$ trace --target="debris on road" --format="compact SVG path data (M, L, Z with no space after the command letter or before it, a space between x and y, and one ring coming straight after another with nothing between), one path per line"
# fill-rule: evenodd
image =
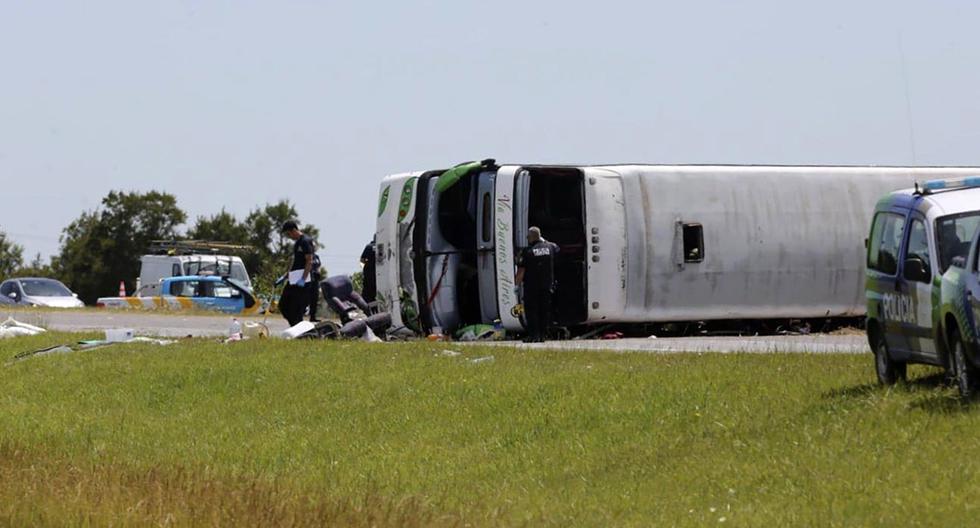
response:
M469 362L474 364L485 363L493 362L495 360L494 356L484 356L486 357L475 358L468 361L471 361Z
M263 322L257 322L247 321L243 324L239 322L237 318L234 318L228 333L228 337L222 342L227 343L241 341L257 338L262 339L270 337L269 327Z
M134 330L129 328L119 328L117 329L109 329L105 330L105 341L114 343L117 342L127 342L133 340L134 336Z
M150 337L137 336L132 338L129 342L134 343L145 343L154 344L162 346L170 345L175 343L178 341L173 340L152 338Z
M259 323L250 321L246 321L243 326L242 337L246 339L253 338L266 338L270 336L270 331L268 326L264 323Z
M70 345L57 345L55 346L47 347L42 349L24 352L18 354L13 357L13 360L17 360L44 355L52 354L73 352L74 350Z
M483 324L475 324L461 328L456 334L457 341L474 341L499 340L503 338L502 332L498 331L493 325Z
M66 344L51 346L35 350L31 350L19 353L12 357L12 361L16 361L33 357L55 354L83 351L89 351L114 345L128 343L147 343L162 346L170 345L177 342L173 340L159 339L147 337L137 336L126 340L97 339L91 340L83 340L78 342L73 345ZM107 335L111 332L107 331Z
M0 323L0 338L5 338L36 335L47 331L40 327L20 322L8 316L8 319L2 323Z
M282 338L289 339L296 339L316 329L316 325L314 323L307 321L303 321L283 331L280 335Z
M384 341L378 337L374 332L370 326L365 326L365 330L362 336L362 340L373 343L380 343Z

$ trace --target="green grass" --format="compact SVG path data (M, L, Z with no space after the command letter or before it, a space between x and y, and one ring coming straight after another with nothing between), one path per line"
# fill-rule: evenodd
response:
M665 355L524 351L429 344L369 345L358 343L254 341L226 345L198 340L167 347L119 345L101 350L23 360L0 369L0 524L195 524L487 525L756 526L972 526L980 508L980 411L958 402L930 368L912 369L912 382L889 390L874 385L871 355ZM49 335L0 341L0 358L78 336ZM449 347L464 353L457 358L438 355ZM493 355L494 361L471 363L470 359Z

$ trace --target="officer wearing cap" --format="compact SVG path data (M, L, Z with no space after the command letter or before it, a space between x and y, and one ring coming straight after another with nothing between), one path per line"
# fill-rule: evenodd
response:
M293 257L287 276L287 280L279 302L280 311L289 324L293 326L303 321L304 316L314 294L310 290L316 286L313 280L313 270L315 249L313 239L299 230L296 220L287 220L282 227L282 232L294 242ZM302 269L302 273L297 272Z
M528 334L525 342L545 342L552 322L552 299L556 286L554 278L554 259L560 249L557 245L544 239L538 227L531 227L527 233L528 246L522 250L519 259L516 280L518 287L523 286L523 301L525 318Z

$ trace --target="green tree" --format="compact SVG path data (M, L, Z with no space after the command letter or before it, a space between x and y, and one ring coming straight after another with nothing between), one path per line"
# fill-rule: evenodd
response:
M279 263L267 262L269 264L285 266L292 249L292 241L281 232L281 226L288 220L298 218L298 213L295 207L287 200L281 200L274 204L267 204L263 207L255 209L246 217L245 222L249 230L249 241L252 246L265 251L268 258ZM317 241L319 237L319 230L313 225L308 224L300 226L302 231Z
M208 217L202 216L198 217L195 224L187 233L187 237L194 240L201 240L226 242L243 245L249 244L249 230L246 224L238 221L235 216L223 209L219 213Z
M255 274L257 291L269 295L274 294L274 282L287 268L293 247L292 241L281 232L281 227L288 219L297 219L299 215L294 205L287 200L280 200L279 202L254 209L246 218L244 223L248 230L248 244L257 250L251 259L249 271ZM304 224L300 229L316 241L319 237L319 230L311 224Z
M285 271L291 255L292 241L282 234L281 227L284 222L299 216L295 206L287 200L281 200L273 204L269 204L253 209L242 222L233 215L224 210L215 215L198 217L195 224L187 233L188 238L199 240L220 241L249 246L252 250L241 256L251 276L257 293L266 297L272 297L275 293L274 281ZM301 227L302 231L317 240L320 231L314 226L307 224Z
M7 237L6 233L0 230L0 280L3 280L13 275L23 264L23 247L15 243Z
M17 275L24 277L42 277L57 278L55 271L50 263L45 263L40 253L37 253L33 259L27 264L23 266L17 271Z
M145 253L152 240L178 238L177 227L186 220L186 214L177 205L176 198L172 195L155 191L145 193L112 191L102 201L100 209L83 213L62 232L60 254L53 262L54 271L64 281L87 303L93 303L99 296L110 295L117 291L119 281L124 281L128 290L133 291L139 271L139 257Z

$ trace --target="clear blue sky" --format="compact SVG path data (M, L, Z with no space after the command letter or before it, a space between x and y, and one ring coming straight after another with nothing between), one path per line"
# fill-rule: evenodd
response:
M490 157L509 162L604 163L980 164L980 3L967 1L638 1L570 2L566 1L232 2L22 2L0 1L0 178L3 188L0 227L31 253L55 254L61 229L83 210L94 208L109 190L164 190L174 194L192 217L225 209L242 216L255 205L287 197L297 204L303 220L320 226L326 266L333 272L354 270L357 254L372 234L378 181L387 173L448 166L458 161ZM901 47L908 79L909 120Z

